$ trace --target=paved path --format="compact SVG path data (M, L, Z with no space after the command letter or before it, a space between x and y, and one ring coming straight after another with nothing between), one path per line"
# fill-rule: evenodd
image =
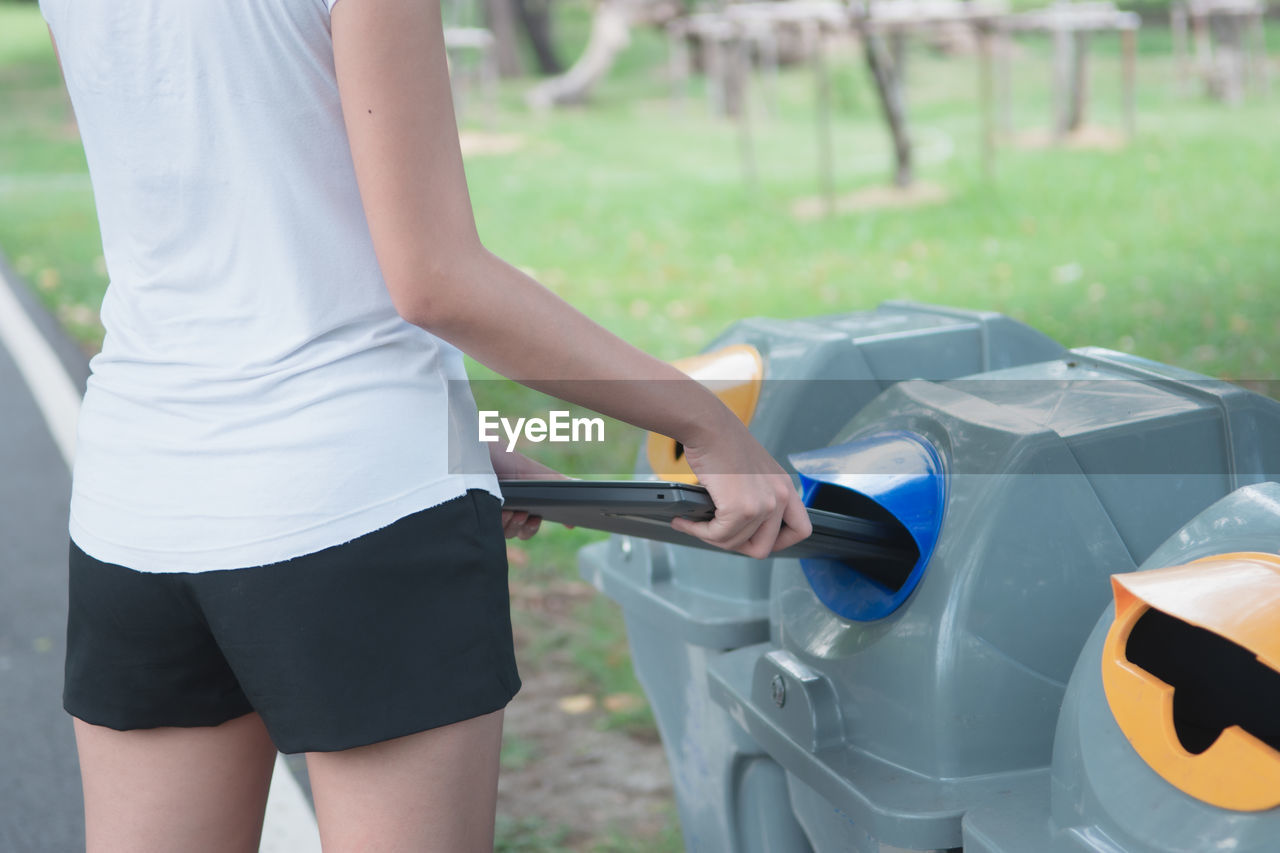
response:
M39 306L0 255L0 851L19 853L71 853L84 848L82 801L71 721L61 708L62 659L65 652L67 512L75 419L88 370L84 357ZM308 853L320 850L313 813L295 772L278 761L261 850L270 853ZM300 770L300 760L290 759L290 765Z
M83 848L82 802L70 719L61 710L61 662L65 647L66 506L71 479L64 458L9 349L0 340L0 757L0 851L70 851ZM12 323L16 300L11 296L0 308Z

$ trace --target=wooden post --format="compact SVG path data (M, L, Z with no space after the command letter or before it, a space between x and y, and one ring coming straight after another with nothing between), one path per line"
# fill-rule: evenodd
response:
M1228 100L1232 105L1244 100L1244 91L1248 84L1248 66L1244 57L1245 37L1244 19L1238 15L1226 15L1222 29L1222 52L1226 61L1226 75L1230 82L1230 93Z
M983 173L989 180L994 174L994 141L992 47L992 35L989 24L979 23L976 27L978 41L979 67L980 128Z
M1233 29L1237 40L1238 60L1238 68L1242 83L1241 88L1243 94L1254 89L1256 87L1253 61L1252 16L1242 15L1235 18Z
M704 32L701 40L703 47L704 71L710 108L713 115L722 115L728 112L728 99L724 55L723 49L717 34Z
M482 114L486 127L492 127L496 120L498 93L499 72L497 58L494 44L491 42L481 49L481 88L484 94L485 103Z
M747 84L746 77L750 69L740 60L739 47L745 45L745 34L739 26L729 21L724 21L717 35L724 40L722 58L723 82L723 106L726 115L736 117L742 109Z
M757 185L757 169L749 110L750 106L749 97L750 60L747 40L744 33L738 31L738 37L731 42L731 53L735 67L734 75L738 82L738 117L739 133L745 180L749 190L754 191Z
M771 25L766 25L764 30L759 32L757 43L762 74L767 80L762 87L763 103L766 113L773 114L777 112L778 98L779 60L779 50L776 29Z
M1059 142L1069 128L1069 119L1074 42L1065 24L1056 20L1053 25L1054 60L1053 73L1053 139Z
M1220 39L1217 62L1223 71L1225 100L1231 104L1238 104L1243 100L1245 83L1244 36L1241 17L1235 14L1223 15L1219 32Z
M1077 132L1085 126L1087 119L1088 91L1089 86L1088 69L1088 58L1089 36L1087 32L1077 31L1072 34L1072 65L1071 92L1066 127L1068 133Z
M830 82L825 60L825 39L822 24L818 22L812 25L816 28L812 33L812 58L815 75L818 126L817 131L820 191L823 197L827 215L832 215L835 210L834 170L831 120L831 103Z
M1213 70L1212 49L1208 27L1208 21L1205 15L1196 14L1194 10L1189 10L1190 15L1195 61L1194 66L1197 74L1208 79Z
M682 112L685 104L690 75L691 61L687 31L683 22L677 19L669 23L666 29L668 46L669 75L672 88L672 98L673 110Z
M1136 131L1135 103L1136 37L1136 29L1128 28L1121 31L1122 61L1122 91L1125 131L1128 138L1132 139Z
M1259 11L1256 20L1256 40L1257 60L1262 93L1265 96L1270 94L1270 77L1266 54L1265 35L1265 15L1263 11Z
M997 96L1000 106L1000 120L1002 133L1009 139L1013 137L1012 99L1013 40L1010 32L1006 30L1000 33L998 40L998 56L1000 69L997 80Z
M1175 65L1175 70L1178 93L1184 95L1190 94L1190 84L1191 76L1189 66L1187 40L1187 8L1180 3L1171 6L1170 17L1170 26Z

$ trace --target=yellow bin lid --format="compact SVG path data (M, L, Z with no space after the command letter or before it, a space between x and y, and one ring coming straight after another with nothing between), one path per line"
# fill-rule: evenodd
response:
M1105 642L1102 663L1103 684L1108 704L1123 733L1145 762L1164 779L1187 794L1214 805L1235 810L1254 811L1280 806L1280 752L1237 725L1228 725L1209 747L1197 755L1184 748L1175 730L1173 709L1175 688L1130 661L1125 655L1131 631L1150 608L1220 636L1254 654L1261 664L1280 673L1280 555L1240 551L1202 559L1181 566L1112 576L1116 615Z

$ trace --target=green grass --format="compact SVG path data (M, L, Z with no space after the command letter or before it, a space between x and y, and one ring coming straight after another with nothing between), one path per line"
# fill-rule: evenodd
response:
M684 853L685 848L680 828L678 815L672 807L665 816L665 826L656 836L636 837L625 830L613 830L590 847L592 853Z
M524 767L537 758L538 750L536 744L529 740L513 735L509 730L504 733L500 754L500 764L503 769L517 770Z
M97 321L97 308L105 283L105 270L85 160L42 18L35 5L0 2L0 243L20 273L37 286L43 300L87 347L95 348L101 334Z
M662 75L663 40L642 30L590 107L539 117L512 107L485 119L478 108L468 119L489 129L523 134L528 144L515 155L472 158L466 167L481 231L489 247L528 270L617 333L664 358L695 352L730 321L744 315L798 316L868 307L885 298L910 298L1006 311L1071 344L1115 346L1210 373L1239 377L1273 375L1280 290L1273 286L1280 264L1271 227L1280 180L1280 160L1271 156L1280 137L1276 97L1231 109L1200 99L1175 97L1167 54L1144 56L1139 101L1140 136L1122 152L1001 150L994 180L980 173L971 58L942 59L917 50L912 60L910 93L914 131L922 147L920 179L945 185L952 200L930 208L798 222L787 213L788 202L816 191L809 74L797 70L782 74L774 115L755 117L758 183L743 183L735 126L708 114L695 92L681 115L671 112ZM0 123L0 243L56 310L78 305L90 320L105 282L99 243L79 145L35 7L0 1L0 114L21 118ZM848 58L835 63L837 178L841 191L881 182L888 171L887 145L861 65ZM1033 42L1019 62L1015 116L1025 128L1046 118L1044 45ZM1094 84L1097 122L1118 124L1115 56L1099 55ZM571 6L561 18L568 56L584 32L585 17ZM91 321L74 330L92 348L98 332ZM1080 276L1063 284L1062 268L1075 264ZM502 103L513 103L518 87L509 84Z
M812 76L802 68L783 71L773 92L757 85L751 100L756 181L745 182L736 124L708 114L702 84L695 80L681 110L669 102L663 38L652 30L636 31L632 45L588 107L535 116L520 106L525 83L505 83L491 110L473 99L464 118L472 129L522 135L525 144L516 154L469 158L466 170L480 231L490 249L519 265L616 333L664 359L695 353L728 324L743 316L799 317L869 308L885 299L903 298L1005 312L1072 346L1100 344L1229 379L1272 380L1280 373L1280 157L1280 87L1267 99L1253 96L1237 109L1176 93L1167 31L1148 28L1139 37L1138 136L1120 151L999 149L994 176L981 170L975 59L912 50L909 77L910 117L919 149L919 179L947 189L947 203L913 210L875 211L804 223L788 213L793 200L817 193ZM90 351L100 341L95 312L106 281L84 162L43 27L33 5L0 4L0 246ZM889 174L888 146L865 71L856 57L836 51L831 60L837 185L840 193L883 183ZM598 694L634 690L616 606L600 599L582 608L569 639L586 684ZM1019 131L1048 124L1048 41L1028 37L1016 62L1013 115ZM529 450L575 475L630 471L639 437L619 425L609 446L553 452L547 444ZM1119 128L1119 62L1114 38L1094 39L1092 121ZM530 543L530 577L575 576L574 551L595 534L549 530ZM586 6L567 0L557 5L565 60L573 59L588 30ZM497 381L477 383L477 397L494 409L545 410L547 404Z
M565 850L570 831L567 827L552 825L538 819L514 819L499 815L495 829L495 853L560 853Z
M596 596L575 611L575 623L568 649L571 659L589 687L600 697L626 695L644 698L643 690L630 664L629 647L620 627L620 611L617 603ZM656 735L656 725L650 706L644 701L634 707L626 707L615 710L606 709L599 722L600 727L627 732L637 736L650 737Z

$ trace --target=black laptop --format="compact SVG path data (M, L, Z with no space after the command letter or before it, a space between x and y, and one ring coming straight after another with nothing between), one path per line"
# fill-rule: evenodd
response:
M556 522L681 545L717 550L721 549L673 529L669 522L676 516L702 521L714 517L715 507L704 486L661 481L507 480L500 481L505 509L526 511ZM773 556L793 558L828 557L857 564L857 568L896 588L919 556L914 542L904 528L882 518L873 519L809 508L813 535Z

